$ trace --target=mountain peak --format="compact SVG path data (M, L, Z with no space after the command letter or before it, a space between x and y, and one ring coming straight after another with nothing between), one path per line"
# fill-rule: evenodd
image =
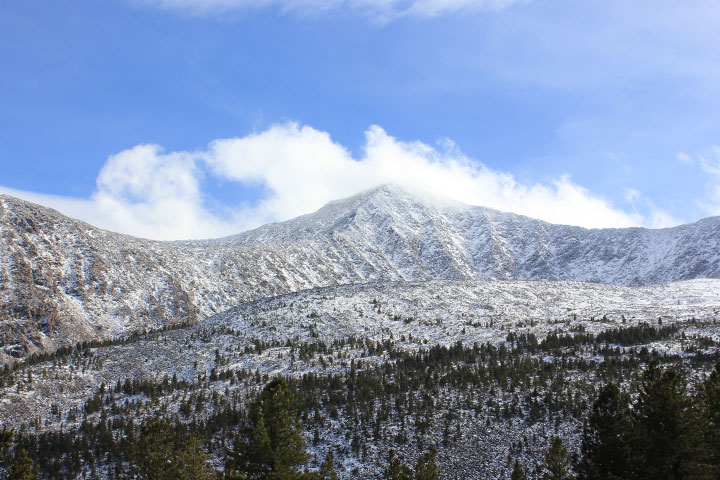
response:
M440 210L445 211L460 211L472 208L490 210L483 207L474 207L431 192L426 190L407 185L395 183L385 183L360 192L351 196L331 201L315 212L298 218L308 219L312 217L322 217L326 216L339 217L355 212L359 209L372 210L390 215L416 215L420 214L429 215L437 214Z
M337 205L345 205L350 206L380 198L389 200L400 201L414 201L419 202L423 200L423 197L427 197L427 194L423 194L421 190L414 189L409 187L394 183L385 183L362 191L347 197L330 201L324 206Z
M567 280L629 285L647 285L690 279L720 277L720 217L668 229L588 229L551 224L516 215L439 200L397 185L381 185L348 198L332 202L313 213L228 238L202 242L162 243L101 231L43 207L9 197L0 197L0 298L0 319L10 319L6 345L18 345L18 351L0 346L0 353L19 357L51 347L60 337L69 342L109 337L126 330L194 320L225 309L240 301L322 286L383 281L470 280L498 279L535 280Z

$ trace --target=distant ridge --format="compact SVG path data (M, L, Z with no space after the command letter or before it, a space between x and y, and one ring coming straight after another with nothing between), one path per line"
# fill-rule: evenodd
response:
M324 243L328 250L355 260L359 264L370 264L396 271L405 280L437 278L468 279L570 280L629 285L657 284L696 278L720 278L720 217L710 217L691 224L665 229L628 228L618 229L593 229L553 224L519 215L453 202L428 199L393 185L384 185L343 200L331 202L316 212L284 222L266 225L248 232L214 241L221 245Z
M502 279L533 280L570 280L625 285L650 285L700 278L720 278L720 217L715 217L668 229L587 229L553 224L491 209L426 198L396 186L386 185L331 203L313 213L222 239L191 242L157 242L104 231L64 216L54 210L7 196L0 196L0 346L0 361L24 357L33 352L47 351L79 341L115 337L135 331L193 322L249 301L316 287L386 281L471 280Z

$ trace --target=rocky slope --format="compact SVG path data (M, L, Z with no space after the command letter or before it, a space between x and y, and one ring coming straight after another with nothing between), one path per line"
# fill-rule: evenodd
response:
M180 323L192 323L241 303L314 287L384 281L469 280L486 279L575 280L630 285L654 284L694 278L720 277L720 217L711 218L689 225L664 230L630 229L589 230L552 224L484 208L427 199L392 186L384 186L329 204L313 214L223 239L197 242L155 242L104 231L46 208L6 196L0 196L0 342L0 362L82 341L115 337L134 331Z
M181 323L192 323L244 301L324 285L362 280L347 274L316 249L291 246L247 246L213 247L155 242L104 231L66 217L52 210L8 197L1 197L0 202L0 312L0 360L4 361L82 341L121 336L128 332Z
M510 213L423 197L394 186L386 185L340 201L332 202L316 212L282 223L267 225L252 231L215 241L223 245L258 244L322 244L332 255L349 259L359 274L381 272L383 277L399 277L404 280L465 279L572 280L627 285L650 285L697 278L720 278L720 217L707 218L692 224L657 230L641 228L611 229L591 229L553 224Z
M231 328L250 342L259 339L270 342L312 342L315 337L328 342L352 336L379 341L392 338L404 348L415 349L427 345L451 346L459 341L467 345L487 343L502 344L510 331L516 334L531 333L541 338L556 330L573 329L595 334L609 329L641 324L683 324L689 322L717 323L720 319L720 279L704 279L641 287L630 287L577 282L515 281L445 281L380 283L318 288L245 303L197 323L198 328ZM714 334L720 333L720 328L714 327Z
M330 449L338 461L339 479L380 478L389 449L413 462L423 450L434 448L443 478L508 479L511 467L508 459L519 458L528 469L541 460L552 437L560 434L571 451L578 451L583 418L598 385L617 375L627 383L652 356L692 372L692 379L703 378L716 361L720 342L720 280L696 280L656 286L631 287L571 282L483 281L436 281L412 283L399 282L317 288L246 303L185 328L143 335L123 343L78 350L0 374L0 424L25 432L83 432L84 422L111 424L124 415L138 424L153 416L205 422L231 404L246 404L269 377L280 375L323 385L311 397L316 403L304 412L305 435L314 468ZM444 345L446 354L462 345L469 349L490 345L507 352L518 346L522 336L541 342L507 360L509 379L503 373L503 363L489 357L481 362L484 381L472 378L476 361L461 356L443 371L441 358L393 375L393 366ZM580 342L552 347L541 344L552 333L568 338L636 328L643 324L657 335L639 341ZM218 435L209 451L218 468L228 445ZM352 406L351 397L373 391L374 399ZM139 392L122 386L131 381L154 386ZM96 466L101 479L115 467L99 461ZM404 386L394 394L383 393L400 381ZM374 389L360 378L382 381ZM433 388L424 383L435 374L439 375ZM419 413L424 404L433 405L426 413ZM671 329L669 334L656 334L660 328ZM336 380L326 385L321 380L331 376Z

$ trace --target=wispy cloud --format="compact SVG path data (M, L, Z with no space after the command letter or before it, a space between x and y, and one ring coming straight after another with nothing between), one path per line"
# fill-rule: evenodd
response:
M143 4L153 7L179 11L200 15L207 15L233 11L252 10L274 8L284 13L294 13L306 16L311 16L329 12L353 12L383 22L402 17L431 17L458 12L483 10L492 11L501 10L520 3L527 3L531 0L369 0L131 0L137 4Z
M713 146L708 148L706 152L698 157L699 159L699 163L703 171L711 175L720 177L720 146Z
M720 146L714 145L707 148L700 154L695 157L683 152L678 153L677 158L683 163L689 166L696 165L707 175L707 193L699 203L704 210L711 215L720 215Z
M709 200L702 202L707 212L713 215L720 215L720 146L712 146L705 151L702 155L699 155L698 160L701 169L711 177Z
M519 213L553 222L591 227L664 226L672 220L656 208L647 218L634 211L623 211L564 176L543 182L523 183L508 172L499 171L464 156L452 142L445 140L438 148L419 142L401 142L376 125L367 129L363 155L356 159L341 145L333 141L328 133L295 123L284 123L244 137L216 140L200 152L165 152L158 145L140 145L111 156L98 175L96 192L88 199L50 196L0 188L5 192L53 207L69 215L110 230L156 239L207 238L232 234L267 222L284 220L313 211L329 201L384 183L395 183L467 203ZM249 185L261 186L266 194L251 204L226 205L221 213L207 205L218 201L202 188L209 177L237 183L238 188ZM638 200L640 192L632 192L632 200Z
M689 165L693 163L693 158L689 155L683 152L679 152L676 157L680 162L684 164Z
M660 208L650 199L637 190L632 188L626 188L625 193L625 201L631 206L634 217L639 218L643 218L643 225L652 228L661 228L670 227L682 223L680 220L674 217L669 213ZM644 217L639 213L641 210L647 212Z

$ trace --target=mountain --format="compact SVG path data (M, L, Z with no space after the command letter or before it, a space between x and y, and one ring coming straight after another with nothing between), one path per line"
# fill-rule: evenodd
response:
M720 279L700 279L661 285L633 287L577 282L513 281L459 281L437 280L425 282L381 282L368 284L318 288L244 303L195 324L196 329L232 329L247 342L259 340L284 344L289 341L312 342L314 338L329 343L353 336L381 342L386 337L408 339L400 342L404 349L416 350L425 344L452 346L459 341L467 345L489 342L498 346L504 342L509 332L531 334L542 338L562 327L569 326L576 330L594 334L620 326L654 324L663 318L669 323L687 323L692 318L695 322L711 324L717 320L720 307Z
M157 242L104 231L64 216L53 210L7 196L0 196L0 358L3 362L82 341L113 338L132 332L194 322L248 301L316 287L383 281L471 280L494 279L545 280L574 280L626 285L650 285L688 279L720 277L720 218L716 217L669 229L651 230L638 228L590 230L548 223L513 214L429 198L392 186L384 186L329 204L314 213L285 222L267 225L239 235L211 241Z
M388 185L331 203L312 214L226 238L205 241L157 242L104 231L46 208L9 197L0 197L0 359L0 423L15 432L13 446L5 451L7 463L19 449L26 449L45 478L112 478L130 474L139 461L127 455L128 445L148 445L147 427L160 420L183 446L198 438L197 458L217 469L243 429L249 405L270 381L282 377L294 391L311 471L331 452L341 480L381 478L391 455L413 464L423 452L434 451L441 478L507 479L515 459L529 472L537 471L555 437L561 437L571 453L580 455L584 422L602 384L612 381L629 393L641 390L642 371L657 363L689 374L678 383L698 392L720 357L720 280L718 276L718 218L664 230L626 229L589 230L547 223L512 214L435 199ZM61 349L87 340L111 340ZM706 438L704 430L687 438Z
M358 276L373 279L397 278L409 281L435 279L464 279L572 280L627 285L650 285L696 278L716 278L720 276L720 217L708 218L692 224L657 230L641 228L609 229L592 229L552 224L522 216L486 208L424 198L395 186L386 185L340 201L332 202L314 213L216 241L217 245L320 245L329 257L347 259Z
M66 217L53 210L3 195L0 200L0 319L0 360L5 361L83 341L118 337L130 332L194 322L244 301L324 285L363 281L344 272L320 251L302 246L210 246L194 243L186 245L169 242L156 242L105 231Z

